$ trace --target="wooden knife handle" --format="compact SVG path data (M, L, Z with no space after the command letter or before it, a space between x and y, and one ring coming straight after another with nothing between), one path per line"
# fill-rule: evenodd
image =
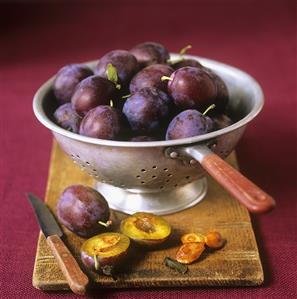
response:
M214 154L209 154L204 157L200 162L204 169L219 183L247 208L251 212L256 213L260 213L268 211L275 206L275 202L273 198L262 190L256 185L227 163L218 156Z
M87 276L83 273L74 257L73 256L61 239L58 235L52 235L47 238L47 242L51 249L69 285L69 286L73 292L79 295L84 295L86 292L86 288L89 281Z

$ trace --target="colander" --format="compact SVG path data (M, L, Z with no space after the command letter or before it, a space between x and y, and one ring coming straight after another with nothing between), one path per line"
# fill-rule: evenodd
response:
M258 83L246 73L234 67L212 60L196 56L186 55L187 58L196 59L222 77L227 86L230 96L228 111L236 122L229 127L200 136L175 140L165 141L135 142L104 140L83 136L67 131L55 124L52 117L54 111L57 107L51 89L54 80L54 76L43 84L34 96L33 105L34 112L39 121L50 130L61 147L70 158L97 181L96 188L107 200L111 208L120 211L130 214L140 211L145 211L161 215L173 213L190 207L196 204L204 198L207 192L207 182L205 175L205 170L237 199L252 212L264 212L274 207L274 201L271 197L233 168L223 160L230 154L241 137L247 124L252 121L262 108L264 99L262 91ZM97 61L86 62L89 67L94 68ZM177 54L171 54L172 59L177 58Z

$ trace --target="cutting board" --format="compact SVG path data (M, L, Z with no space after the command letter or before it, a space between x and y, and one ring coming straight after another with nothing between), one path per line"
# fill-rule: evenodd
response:
M123 269L117 276L117 280L90 271L82 265L84 271L94 283L94 287L118 288L137 287L172 287L201 286L253 286L262 284L264 280L263 271L255 238L250 218L248 211L235 200L214 181L208 177L208 191L205 199L195 206L184 211L164 216L172 226L173 234L164 247L150 251L134 246ZM198 261L190 265L187 274L182 274L165 266L163 262L165 257L174 258L177 250L180 245L180 236L185 233L192 232L204 233L213 229L219 231L227 241L222 249L212 252L205 252ZM57 200L66 187L72 184L82 184L94 186L94 179L82 172L78 166L74 164L54 141L52 150L45 201L55 216ZM42 290L69 290L67 283L54 258L45 240L44 236L40 233L38 241L33 276L33 286ZM79 250L84 240L63 227L65 234L65 242L81 265L80 256ZM125 214L112 211L112 218L115 224L114 230L118 231L118 224ZM226 160L235 167L238 167L234 152Z

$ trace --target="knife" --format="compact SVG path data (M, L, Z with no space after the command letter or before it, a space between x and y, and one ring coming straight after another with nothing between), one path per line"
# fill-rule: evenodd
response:
M62 240L63 233L57 222L48 207L42 201L32 194L28 192L27 197L31 204L33 208L40 227L53 254L57 261L59 266L65 277L68 283L71 290L75 293L79 295L84 295L86 292L87 286L89 282L88 277L83 273L75 259Z

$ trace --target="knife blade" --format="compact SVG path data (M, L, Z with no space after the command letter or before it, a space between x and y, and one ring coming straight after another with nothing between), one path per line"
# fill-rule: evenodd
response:
M53 235L57 235L62 238L63 234L63 233L58 224L54 218L48 207L39 199L37 197L30 193L27 194L28 198L35 212L35 215L42 231L46 238L49 236Z
M62 240L63 233L60 227L48 207L44 204L42 200L28 192L27 197L33 208L38 222L40 227L53 254L57 261L59 266L63 273L68 283L71 290L75 293L81 295L85 295L86 291L89 280L87 276L83 273L75 259Z

